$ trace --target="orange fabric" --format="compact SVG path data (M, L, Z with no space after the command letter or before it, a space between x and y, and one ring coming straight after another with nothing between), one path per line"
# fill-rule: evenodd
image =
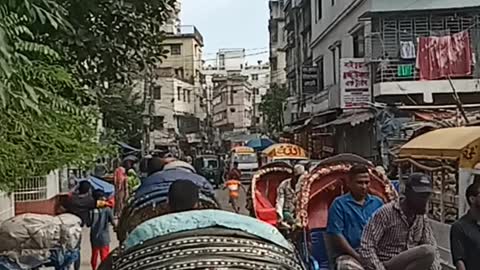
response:
M229 191L229 197L235 199L237 199L239 196L239 189L241 185L241 182L237 180L228 180L225 184Z

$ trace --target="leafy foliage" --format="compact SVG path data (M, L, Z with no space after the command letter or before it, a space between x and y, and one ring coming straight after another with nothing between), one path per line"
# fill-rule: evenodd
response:
M124 142L140 149L141 147L140 142L142 139L144 103L140 94L132 91L131 86L126 89L119 87L112 88L119 90L118 93L113 93L104 96L99 101L101 112L104 118L104 126L108 129L116 132L116 136Z
M99 116L95 108L84 104L92 104L92 96L88 91L79 87L78 83L61 63L60 55L48 45L39 41L45 27L55 30L61 27L68 28L68 23L62 19L63 9L50 0L8 0L0 4L0 139L2 143L0 150L0 189L5 190L13 187L19 178L37 175L43 175L54 169L60 168L68 164L81 164L93 160L101 149L96 139L96 123Z
M135 80L150 73L150 68L161 61L163 51L160 45L164 36L160 29L172 10L175 0L91 0L87 1L79 0L55 0L67 10L68 20L76 31L63 33L59 32L46 38L50 44L57 47L64 57L66 63L75 69L75 73L82 83L95 90L101 110L105 117L105 126L114 130L119 140L128 141L135 145L139 145L142 121L140 107L133 91Z
M274 134L278 132L282 131L283 127L283 104L288 96L288 91L285 87L281 87L275 84L270 89L267 94L263 96L259 109L266 117L266 123L267 129L269 134Z

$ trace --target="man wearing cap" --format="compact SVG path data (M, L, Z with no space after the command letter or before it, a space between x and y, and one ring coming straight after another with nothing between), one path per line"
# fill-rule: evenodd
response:
M360 263L361 259L357 251L360 245L363 229L369 220L377 210L383 206L383 202L379 197L368 194L370 183L370 176L368 168L363 165L355 165L350 168L347 183L349 191L347 194L336 198L329 209L326 239L328 250L336 266L335 269L342 270L363 269Z
M428 202L433 192L433 185L430 177L421 173L415 173L410 175L405 185L405 190L404 197L397 201L388 204L381 208L369 221L364 230L361 242L361 247L359 251L365 270L440 270L441 268L439 255L437 250L437 246L431 226L426 215Z
M295 219L294 215L295 209L295 200L297 196L297 184L300 178L305 174L305 170L303 166L299 164L295 165L293 174L291 178L284 180L279 186L277 190L276 209L277 214L279 219L279 222L283 222L289 224L293 224Z

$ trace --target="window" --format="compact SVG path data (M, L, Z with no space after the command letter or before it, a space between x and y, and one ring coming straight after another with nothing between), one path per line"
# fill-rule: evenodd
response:
M175 74L177 77L178 78L184 78L184 72L183 68L179 68L175 69Z
M162 116L154 116L153 119L153 126L154 130L159 130L164 128L164 117Z
M188 91L187 96L187 102L190 103L191 101L191 91Z
M186 89L183 89L183 101L186 102L187 101L186 97L187 91Z
M332 55L333 71L333 81L335 85L337 82L337 78L336 69L337 71L336 62L336 51L335 46L334 48L330 48Z
M325 88L324 77L324 61L323 57L317 62L318 76L318 90L321 91Z
M364 30L363 28L353 33L352 38L353 36L353 48L354 52L353 53L355 58L361 58L365 57L365 43Z
M234 108L230 108L230 112L232 113L236 112L236 109Z
M177 87L177 100L180 101L181 99L182 91L182 87Z
M259 75L257 74L252 74L251 77L252 80L257 81L259 79Z
M175 44L170 46L170 51L171 55L181 55L181 48L182 50L181 44Z
M278 42L278 27L276 23L274 23L271 27L271 33L272 33L271 37L271 41L274 43Z
M335 0L331 0L331 5L334 6L335 4Z
M228 104L234 104L234 90L233 85L230 89L230 103Z
M316 8L317 6L316 13L316 19L317 21L321 19L322 17L322 0L316 0Z
M336 82L340 83L340 63L342 56L342 46L341 42L338 42L337 47L337 52L338 58L336 63L337 69L337 78Z
M161 98L161 86L157 85L156 84L153 88L153 96L154 100L160 100Z
M277 57L273 57L271 60L271 65L272 71L277 71L278 67L278 62Z
M225 67L225 55L223 54L219 54L219 65L220 69L224 69Z

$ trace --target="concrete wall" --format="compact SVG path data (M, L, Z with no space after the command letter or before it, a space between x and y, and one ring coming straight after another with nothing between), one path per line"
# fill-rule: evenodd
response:
M195 90L193 85L175 78L167 78L161 77L155 81L155 85L161 86L161 98L154 101L154 115L164 117L164 129L175 129L175 132L178 132L178 127L174 116L178 114L182 115L186 114L195 115L196 111L195 104L198 97L195 94Z
M0 192L0 223L4 220L14 216L15 212L14 202L13 199L13 195L12 193L8 194L9 193Z
M314 63L318 64L319 60L323 58L323 79L325 88L329 89L330 108L338 108L340 104L339 99L340 94L338 85L340 76L339 59L339 55L337 51L334 58L330 48L336 44L341 44L341 57L346 58L353 57L353 42L352 31L363 26L365 30L365 35L370 34L370 24L359 21L359 17L371 8L371 0L355 0L351 1L345 0L335 0L335 5L331 6L331 1L322 1L323 9L322 18L318 18L317 13L317 6L320 0L311 0L312 8L312 55Z

